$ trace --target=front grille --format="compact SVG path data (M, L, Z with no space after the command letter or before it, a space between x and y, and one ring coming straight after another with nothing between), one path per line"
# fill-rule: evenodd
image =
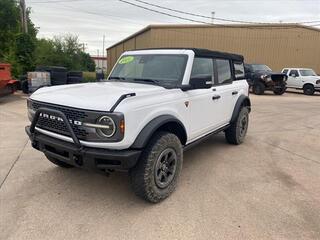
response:
M78 121L83 122L88 116L85 111L83 111L71 108L63 107L55 105L48 104L35 102L32 102L32 107L34 111L38 110L41 107L43 107L60 111L65 114L68 120L74 121ZM37 123L37 127L60 134L67 136L71 136L71 135L66 126L64 122L50 119L46 118L44 118L40 116L38 121ZM85 140L87 135L88 135L87 131L82 127L71 123L72 124L70 124L75 134L79 139L84 140Z

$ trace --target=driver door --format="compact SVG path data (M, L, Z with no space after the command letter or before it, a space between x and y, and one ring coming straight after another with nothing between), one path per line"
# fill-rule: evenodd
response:
M287 83L287 87L300 88L302 88L302 85L300 80L300 76L298 70L297 70L291 69L293 70L290 70L288 77Z

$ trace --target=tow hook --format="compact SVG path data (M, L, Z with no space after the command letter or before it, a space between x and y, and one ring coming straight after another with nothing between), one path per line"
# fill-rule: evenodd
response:
M79 157L75 155L73 155L73 161L79 166L83 166L83 160Z

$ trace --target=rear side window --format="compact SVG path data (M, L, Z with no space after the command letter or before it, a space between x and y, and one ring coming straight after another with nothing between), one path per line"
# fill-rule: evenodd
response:
M222 84L231 82L232 81L231 74L230 62L229 60L221 59L216 59L216 65L218 80L218 84Z
M213 81L213 75L214 77L213 70L213 60L210 58L195 58L194 60L192 69L191 74L191 78L201 78L211 76L211 81Z
M282 73L287 74L288 73L288 69L284 69L282 72Z
M289 76L299 76L299 74L297 70L291 70Z
M245 78L245 74L244 65L242 62L234 62L234 69L235 79L243 79Z

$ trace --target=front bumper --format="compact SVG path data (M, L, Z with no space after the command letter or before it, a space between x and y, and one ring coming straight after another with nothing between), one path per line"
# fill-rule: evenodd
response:
M34 148L44 153L47 157L51 157L71 165L87 169L95 170L118 169L122 169L127 170L133 167L137 162L142 150L126 149L128 150L116 150L96 148L83 146L77 137L64 113L58 110L46 108L39 108L35 113L31 125L25 128L26 132L30 139ZM41 113L54 114L57 116L61 117L73 141L73 143L68 142L45 135L35 129Z
M141 153L141 150L115 150L96 148L92 148L86 147L78 148L75 144L66 142L62 140L56 139L40 133L36 131L33 135L30 131L30 126L27 126L25 129L31 141L34 148L44 153L48 157L54 158L71 165L82 168L95 171L103 171L107 169L116 169L127 170L135 166Z

